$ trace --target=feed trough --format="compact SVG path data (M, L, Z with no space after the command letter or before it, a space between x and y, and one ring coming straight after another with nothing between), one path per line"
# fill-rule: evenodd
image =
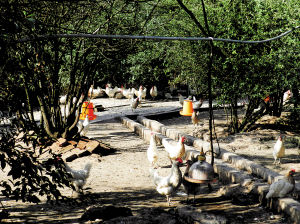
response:
M202 184L204 184L213 183L217 181L217 178L205 180L201 180L192 178L187 176L187 174L182 177L187 181L191 183Z
M198 157L198 161L192 164L188 172L182 177L187 181L193 183L203 184L206 183L206 184L216 182L215 174L213 169L212 165L206 162L205 160L205 156L203 155L199 155Z

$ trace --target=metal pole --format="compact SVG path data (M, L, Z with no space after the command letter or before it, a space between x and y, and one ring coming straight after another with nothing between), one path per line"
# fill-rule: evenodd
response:
M209 42L210 52L208 72L208 84L209 102L209 124L210 138L210 142L211 160L211 164L213 167L214 161L214 157L213 140L213 130L212 126L213 116L212 99L212 73L213 55L213 41L211 41Z

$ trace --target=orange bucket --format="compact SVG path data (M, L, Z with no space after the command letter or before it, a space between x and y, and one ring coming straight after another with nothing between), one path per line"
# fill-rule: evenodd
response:
M193 110L193 105L192 100L184 100L183 106L183 110L180 111L180 114L184 116L192 116Z
M94 110L93 103L85 102L84 101L81 109L80 119L83 120L85 120L86 116L87 114L89 119L89 120L93 120L96 119L96 115L94 115Z

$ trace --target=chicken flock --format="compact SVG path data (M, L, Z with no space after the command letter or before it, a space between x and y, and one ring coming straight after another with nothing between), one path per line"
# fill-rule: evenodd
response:
M112 89L111 84L106 84L104 89L100 87L94 88L94 85L91 85L88 91L88 96L87 101L90 102L90 100L100 97L105 97L119 99L126 98L130 101L129 105L132 112L136 109L141 105L142 101L145 101L147 94L147 88L142 85L140 85L138 89L132 88L125 89L122 84L120 88L116 86ZM179 103L183 106L183 101L187 99L193 101L193 108L194 112L191 118L192 123L196 126L200 124L199 114L199 110L203 103L203 99L201 97L198 101L195 96L190 96L185 99L180 93L179 96ZM77 124L78 131L78 135L82 136L86 135L89 129L89 120L88 115L84 121L79 120ZM64 117L68 117L70 113L71 105L67 102L70 96L66 95L62 95L59 100L60 104L63 105L62 109ZM152 100L155 100L159 94L159 92L156 86L152 86L149 92ZM83 93L78 101L76 97L72 97L72 103L78 106L83 103L84 97ZM172 95L168 92L165 92L165 99L173 99ZM76 115L78 115L78 110L76 110ZM98 110L95 108L93 109L96 111Z
M200 193L200 188L199 184L189 182L183 178L186 175L190 175L190 168L192 165L197 163L194 158L190 158L193 160L186 160L186 168L184 174L181 173L179 166L183 163L183 159L186 159L185 141L185 137L181 136L176 144L171 144L167 138L163 138L161 142L168 157L171 163L171 168L168 175L164 177L163 176L159 176L157 168L161 168L158 164L158 159L159 155L154 133L152 131L149 146L147 150L147 157L149 162L151 166L150 170L150 174L153 179L157 192L162 195L166 196L167 202L169 206L171 202L171 197L178 189L181 184L187 195L187 198L190 193L194 194L194 201L196 194ZM270 187L266 197L267 200L272 200L272 198L281 198L286 196L293 192L295 188L295 181L293 176L295 173L295 169L291 169L285 176L284 178L274 182ZM285 152L284 141L284 136L280 134L275 144L273 149L274 163L276 164L280 163L280 159L284 156ZM207 184L210 191L212 190L211 184Z
M151 166L149 171L154 183L157 192L166 197L169 206L171 202L171 196L177 191L182 183L187 195L191 193L195 194L199 193L200 188L197 184L189 183L182 177L188 174L190 168L194 161L187 160L184 174L182 174L179 168L186 156L185 145L184 146L185 137L181 136L176 144L172 144L165 138L162 139L162 145L167 154L171 164L169 175L165 176L159 176L158 171L159 166L158 161L159 156L154 133L151 133L150 143L147 152L147 158ZM92 85L87 95L91 99L107 95L110 98L117 98L115 99L127 98L130 102L130 106L132 110L136 109L146 97L147 89L141 85L139 89L131 88L127 89L122 86L120 88L116 87L112 88L108 83L104 89L100 88L94 89ZM271 185L266 197L269 200L273 198L284 197L292 192L295 187L295 181L293 177L295 170L291 169L284 178L273 183ZM65 163L67 172L71 174L73 183L75 184L77 192L78 191L82 190L90 173L91 165L89 163L81 170L73 170ZM203 99L201 98L197 100L194 95L185 98L180 94L178 96L181 106L185 100L191 100L193 103L193 112L191 118L191 122L195 127L201 123L199 111L203 103ZM285 156L284 135L280 134L274 146L273 150L274 164L277 165L281 163L281 159ZM78 123L79 132L81 136L86 135L89 128L89 120L87 115L85 120ZM152 86L149 93L153 101L158 95L158 91L156 86ZM64 104L66 100L66 96L62 96L60 100L60 104ZM173 96L164 94L167 99L171 99ZM77 98L73 98L73 103L77 102ZM288 98L287 93L285 93L285 98ZM284 102L288 101L284 98Z

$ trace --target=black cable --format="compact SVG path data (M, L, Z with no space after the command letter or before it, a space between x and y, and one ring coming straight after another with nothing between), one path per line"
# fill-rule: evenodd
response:
M287 35L297 29L300 28L300 26L297 26L277 36L267 39L254 41L250 40L237 40L220 38L208 37L175 37L153 36L146 36L124 35L116 35L94 34L86 34L82 33L76 34L56 34L42 35L35 37L27 37L17 40L17 42L25 42L39 40L43 39L62 38L89 38L110 39L133 39L154 40L170 40L175 41L173 40L186 41L217 41L226 42L237 43L254 44L258 44L267 42L275 40L283 37Z

